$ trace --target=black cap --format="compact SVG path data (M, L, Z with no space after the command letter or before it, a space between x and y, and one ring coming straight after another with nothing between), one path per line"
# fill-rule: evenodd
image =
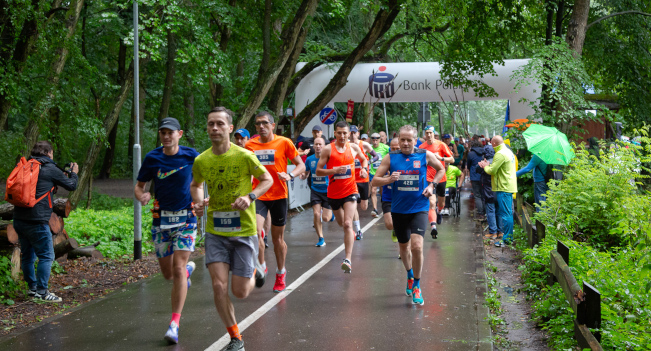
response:
M180 124L177 119L171 117L167 117L162 120L159 127L159 130L164 129L169 129L174 131L177 130L181 130L181 128Z
M312 131L322 131L322 130L321 126L317 125L315 125L312 129Z

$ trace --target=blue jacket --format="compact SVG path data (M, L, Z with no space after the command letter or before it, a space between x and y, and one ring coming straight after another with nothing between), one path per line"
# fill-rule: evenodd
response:
M527 166L516 172L516 176L519 177L522 175L532 171L533 169L533 178L534 182L545 182L545 175L547 171L547 164L541 159L537 155L533 155L532 159L530 161Z
M470 176L470 181L481 181L481 175L475 171L479 162L483 160L485 152L484 147L473 147L469 152L467 157Z

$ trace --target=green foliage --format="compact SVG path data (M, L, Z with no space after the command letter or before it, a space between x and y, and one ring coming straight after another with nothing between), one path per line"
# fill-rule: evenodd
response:
M99 240L100 244L97 248L106 258L117 258L132 255L133 251L134 236L133 231L133 207L120 207L110 210L78 209L72 212L70 216L66 221L66 226L69 236L73 237L79 242L80 246L91 245ZM153 243L148 239L152 221L150 211L153 206L149 205L142 208L142 232L143 234L142 245L143 254L153 252Z
M601 151L601 157L597 159L581 146L575 150L576 156L566 170L563 182L550 182L546 203L542 210L536 214L536 218L547 225L548 231L559 237L589 242L593 246L599 249L610 249L649 240L651 233L650 227L651 215L651 196L640 192L638 180L646 176L640 174L641 162L648 163L650 154L638 147L632 146L625 148L623 144L616 144L611 147Z
M11 261L10 256L0 256L0 304L11 305L15 303L13 299L17 297L20 294L26 293L26 288L25 284L20 281L17 282L12 279L11 274Z

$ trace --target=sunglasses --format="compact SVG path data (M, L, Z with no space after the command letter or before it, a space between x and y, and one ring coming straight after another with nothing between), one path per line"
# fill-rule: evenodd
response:
M370 139L377 140L381 138L378 137L374 137Z

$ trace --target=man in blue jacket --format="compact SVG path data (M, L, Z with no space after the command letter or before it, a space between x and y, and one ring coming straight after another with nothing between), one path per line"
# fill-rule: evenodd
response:
M467 158L469 172L475 204L475 218L480 220L484 219L484 203L482 195L482 191L481 178L480 174L476 172L477 164L485 158L485 152L484 147L480 141L474 138L470 141L470 149Z
M527 166L516 172L516 176L519 177L533 170L534 190L534 206L536 207L536 211L540 211L541 202L546 200L546 192L548 191L548 187L546 182L545 177L547 170L547 165L544 161L534 154L531 159ZM536 203L539 206L535 206Z

